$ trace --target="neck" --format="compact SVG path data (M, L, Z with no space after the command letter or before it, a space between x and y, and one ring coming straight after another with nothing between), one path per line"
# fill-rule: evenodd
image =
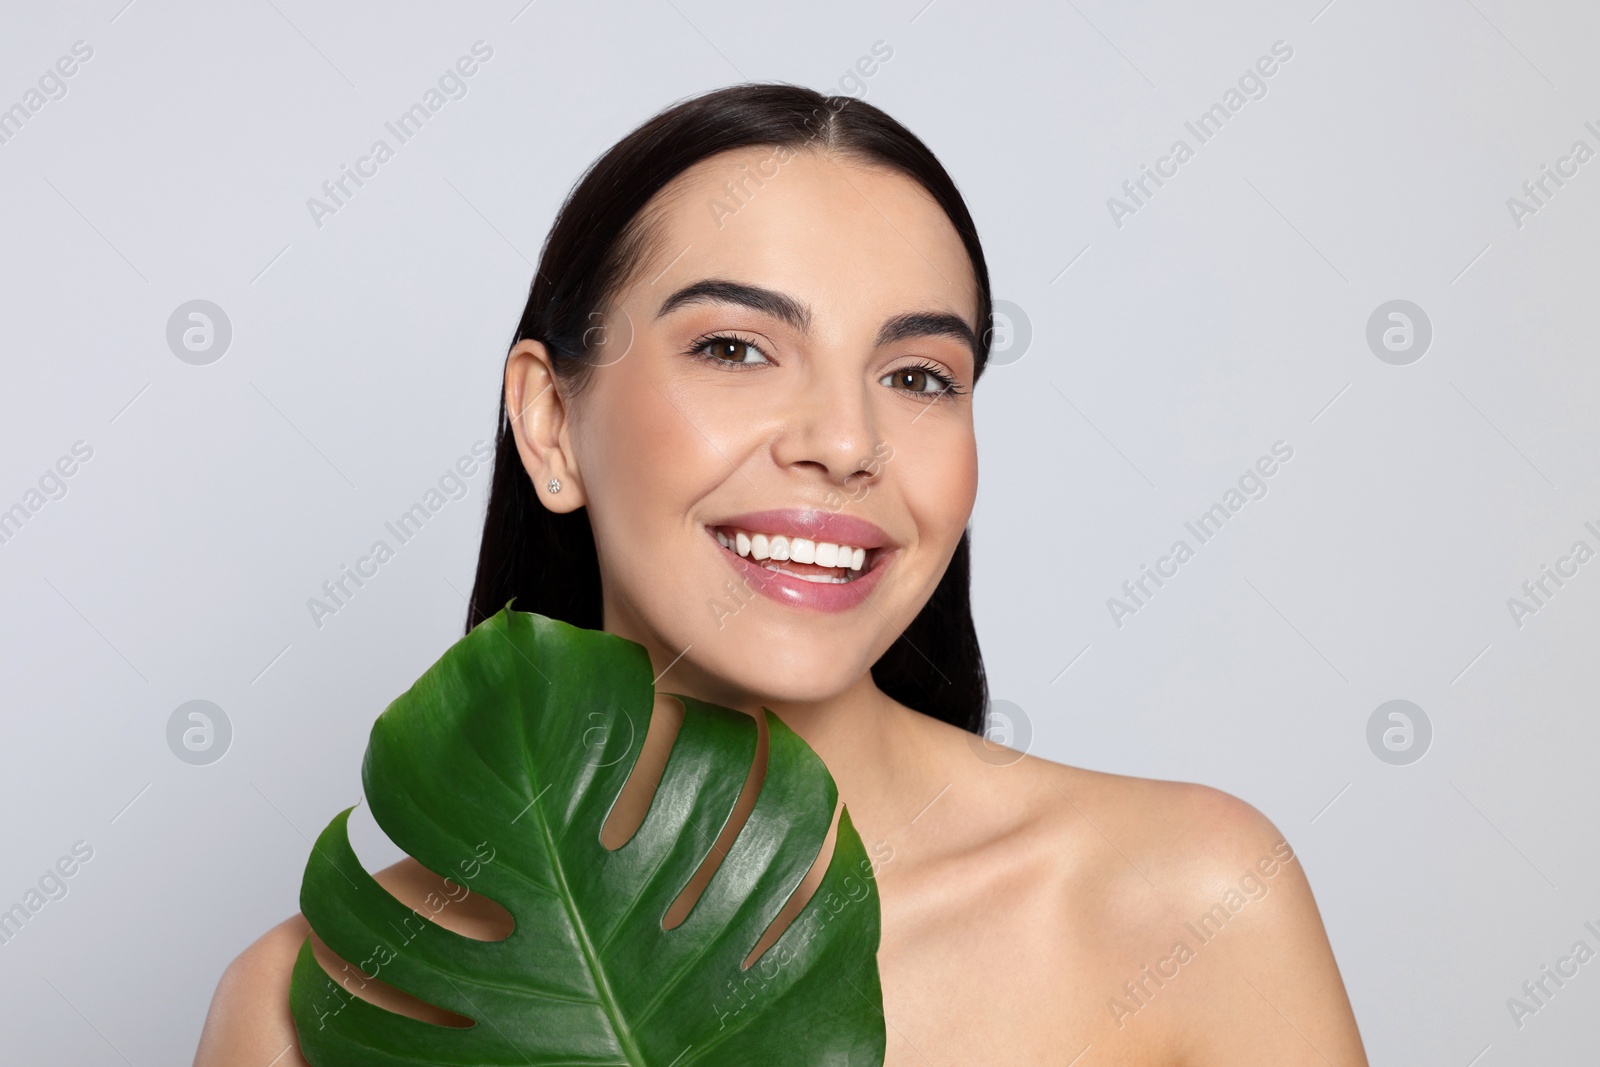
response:
M730 687L725 680L698 669L685 658L677 658L646 643L657 675L657 692L682 694L752 715L759 720L762 707L768 708L815 751L836 783L841 800L849 807L852 822L868 846L895 827L903 826L927 800L919 769L929 766L919 747L923 735L914 729L917 714L884 695L867 672L844 690L815 701L784 701Z

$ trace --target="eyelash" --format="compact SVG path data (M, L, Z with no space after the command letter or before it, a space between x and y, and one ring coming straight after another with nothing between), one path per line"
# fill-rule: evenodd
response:
M755 341L732 334L715 334L700 338L690 344L686 354L720 366L736 368L760 365L735 363L712 356L707 350L720 343L736 343L745 345L758 351L762 351L761 346ZM900 390L912 395L929 395L938 400L948 395L960 395L966 391L957 385L954 379L931 361L923 360L897 369L889 373L896 375L913 370L920 370L940 384L940 390L931 394L924 394L920 391Z

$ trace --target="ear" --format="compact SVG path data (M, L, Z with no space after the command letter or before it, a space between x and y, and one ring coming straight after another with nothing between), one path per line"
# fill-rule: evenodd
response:
M549 354L542 341L524 340L517 343L508 355L505 373L506 410L520 459L543 505L552 512L565 513L584 506L585 498L570 444L568 408L558 389ZM560 481L560 493L550 493L548 485L552 478Z

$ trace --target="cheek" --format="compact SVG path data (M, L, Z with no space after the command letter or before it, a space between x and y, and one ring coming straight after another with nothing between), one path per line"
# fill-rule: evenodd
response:
M580 421L583 430L575 441L601 551L615 544L637 544L640 536L674 536L693 504L727 475L736 444L729 439L728 421L723 414L669 381L658 381L625 361L600 372L611 377L594 381L589 404Z
M936 542L945 542L949 553L953 551L970 517L976 498L978 470L976 445L971 433L923 434L908 440L889 461L889 465L903 465L896 478L919 530L931 549Z

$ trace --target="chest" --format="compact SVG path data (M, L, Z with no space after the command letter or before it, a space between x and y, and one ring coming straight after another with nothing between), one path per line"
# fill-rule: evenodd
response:
M1046 873L1026 869L950 871L914 884L883 886L879 962L887 1029L886 1067L981 1064L991 1067L1075 1067L1166 1062L1165 1035L1152 1027L1120 1026L1108 1007L1121 978L1093 907L1075 908L1070 894Z

